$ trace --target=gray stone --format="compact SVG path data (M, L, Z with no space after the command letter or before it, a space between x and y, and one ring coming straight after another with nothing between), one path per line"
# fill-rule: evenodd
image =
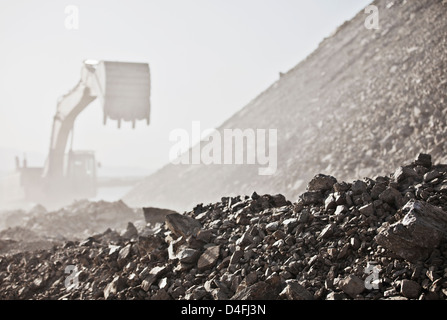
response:
M138 275L138 276L140 280L144 280L146 278L150 271L150 268L148 267L144 267L144 268Z
M403 198L401 194L397 189L391 187L387 187L379 196L379 199L388 204L392 205L396 208L400 208L403 204Z
M347 243L343 245L343 246L340 250L337 256L337 259L341 259L345 258L348 254L349 253L350 245L351 244Z
M334 195L335 200L335 204L338 206L339 205L345 205L347 203L346 199L346 195L345 193L335 192Z
M151 300L160 300L164 301L168 300L172 300L172 298L166 290L167 289L159 289L155 294L150 297Z
M149 224L154 225L157 223L162 223L164 222L167 215L170 214L177 213L176 211L165 209L150 207L143 207L143 212L146 223L151 223Z
M360 180L357 180L352 183L351 190L353 193L353 195L360 195L366 192L367 190L367 186L365 182Z
M333 234L334 226L334 224L329 224L325 226L319 235L318 234L317 240L321 240L329 237Z
M184 237L179 237L179 238L169 241L168 254L169 259L173 260L178 258L177 254L182 247L186 247L185 246L186 241Z
M88 238L84 240L79 243L79 246L91 246L96 240L92 237L88 237ZM1 250L1 246L0 248Z
M231 296L231 300L271 300L275 299L272 294L270 288L270 286L266 283L262 281L249 286L242 290L238 292L232 297Z
M376 200L379 199L380 194L386 190L387 189L387 185L384 183L377 183L372 187L371 191L370 196L371 194L372 199Z
M337 206L335 211L334 214L336 215L340 215L347 212L348 210L348 208L344 205L341 205Z
M207 270L213 267L217 262L220 255L220 246L211 246L206 249L202 254L199 259L197 263L197 268L201 271Z
M447 233L447 213L436 207L422 201L415 200L411 200L401 209L405 214L404 218L394 224L379 228L378 233L375 239L378 244L395 253L399 256L410 261L417 261L427 258L431 251L438 246L442 239L444 239Z
M337 204L335 199L334 194L331 193L325 200L325 211L327 211L331 209L335 209Z
M151 285L162 276L168 272L168 268L166 266L162 266L160 267L155 267L151 269L148 275L142 282L141 286L143 290L148 291Z
M321 174L317 174L308 184L307 189L310 191L325 191L330 190L332 189L334 184L338 182L337 181L334 177L326 175Z
M120 268L122 268L127 262L127 261L131 255L131 249L132 245L130 244L128 244L119 251L117 261Z
M214 300L229 300L229 297L227 292L219 288L218 288L211 290L211 294Z
M436 170L434 170L427 172L424 176L424 180L425 182L429 182L443 175L440 171Z
M201 229L203 230L199 230L196 236L196 239L202 241L206 243L210 242L212 237L212 230L205 230Z
M166 243L164 239L162 237L155 235L141 236L141 234L138 238L137 247L140 254L145 254L143 253L149 254L153 252L164 245Z
M272 235L275 239L279 240L280 239L284 239L286 237L286 233L285 233L281 230L276 230Z
M333 185L333 187L335 192L345 192L349 190L351 186L349 183L345 182L340 182Z
M242 250L235 250L235 251L232 255L230 259L230 265L235 264L237 264L239 261L244 255L244 251Z
M254 284L249 286L238 292L233 296L232 295L231 300L276 300L281 292L281 281L279 276L272 276L264 281L260 281Z
M249 231L245 231L242 236L236 241L236 245L238 245L244 247L252 243L253 241L253 237L250 233Z
M432 164L432 159L431 155L422 153L418 155L414 162L415 165L417 165L425 167L429 169L431 168Z
M168 281L167 277L162 278L160 281L159 279L158 285L159 289L164 289L168 287Z
M358 239L357 237L353 237L350 239L350 243L351 247L355 250L358 250L360 248L361 244L361 243Z
M182 236L186 237L189 235L195 235L202 228L201 224L198 220L176 213L166 215L165 221L166 225L172 233L178 237Z
M266 225L266 230L270 232L273 232L277 230L279 226L279 222L277 221L273 221L275 222L272 222Z
M312 294L305 288L301 285L299 284L297 280L286 280L286 286L279 295L280 298L290 300L314 300L314 298Z
M412 166L401 166L395 171L393 175L394 181L396 181L398 183L402 182L407 179L411 177L415 177L417 174L414 170Z
M421 286L416 282L412 280L410 280L405 279L401 281L401 291L400 291L403 296L410 299L417 299L419 296L421 292Z
M112 295L116 295L119 292L125 288L126 284L125 279L120 276L117 276L105 287L104 292L104 298L107 299Z
M308 210L305 209L303 210L298 214L298 218L297 218L299 223L304 223L308 222L309 218L310 218L310 214Z
M288 203L284 195L281 194L277 194L272 196L272 199L274 203L275 207L282 207L288 205Z
M129 221L126 229L121 236L126 239L133 239L138 237L138 232L136 227L130 222Z
M374 215L374 206L371 202L370 204L368 204L359 208L359 212L364 215L366 216L370 216Z
M365 290L365 288L364 281L354 275L350 275L345 278L341 280L340 279L339 286L341 290L352 298L355 298Z
M186 292L185 297L186 300L200 300L204 298L204 297L208 295L208 293L205 289L204 286L198 285L190 287Z
M298 225L298 219L296 218L290 218L283 221L283 224L287 233L290 233L293 229L294 228Z
M177 257L181 263L195 263L199 257L200 256L200 252L197 250L189 248L185 248L178 251Z
M325 199L320 191L307 191L300 195L300 199L304 205L318 204L321 203Z

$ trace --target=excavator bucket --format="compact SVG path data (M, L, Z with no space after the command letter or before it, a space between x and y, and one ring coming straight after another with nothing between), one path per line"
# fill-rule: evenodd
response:
M131 121L135 126L135 121L146 119L148 125L150 121L150 71L147 63L112 62L113 61L100 61L96 67L95 73L100 87L98 94L102 101L104 114L104 123L107 118L118 121L118 127L122 121Z

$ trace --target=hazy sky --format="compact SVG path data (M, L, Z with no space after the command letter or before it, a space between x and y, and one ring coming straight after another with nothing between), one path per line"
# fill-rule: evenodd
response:
M52 121L56 108L57 99L71 89L79 80L82 61L86 59L144 62L150 64L152 81L152 97L151 126L139 121L135 130L126 122L119 131L112 120L103 127L101 105L96 101L81 114L75 125L75 149L95 150L97 158L105 166L132 166L144 168L148 173L168 162L170 149L174 143L169 141L169 132L177 127L190 130L192 121L199 120L203 129L218 126L278 79L279 73L288 71L315 49L322 39L369 4L370 0L160 0L129 1L81 0L68 1L54 0L0 1L0 161L5 164L3 148L12 148L33 154L41 154L29 160L31 166L41 166L48 152ZM65 29L65 7L72 4L79 8L79 30ZM13 158L6 162L13 164Z

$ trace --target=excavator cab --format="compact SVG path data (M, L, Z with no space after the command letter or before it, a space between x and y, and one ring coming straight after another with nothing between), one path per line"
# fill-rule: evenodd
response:
M69 184L69 188L73 196L77 198L88 198L96 196L96 163L95 156L93 151L75 151L71 150L67 156L66 174L65 176Z

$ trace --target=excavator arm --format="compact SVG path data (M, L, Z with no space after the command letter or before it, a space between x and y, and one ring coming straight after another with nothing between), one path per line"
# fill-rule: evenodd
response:
M150 75L148 63L137 63L102 61L98 62L86 60L81 71L81 79L73 89L59 99L53 123L49 154L42 177L55 181L64 178L64 158L69 135L72 130L77 117L90 103L99 98L103 108L105 125L107 118L118 121L118 128L122 121L131 121L135 128L135 121L145 119L149 125L150 119Z
M58 110L53 120L52 134L51 138L49 155L44 172L44 176L55 179L63 177L63 168L65 151L69 135L73 128L75 119L88 105L96 99L96 96L92 96L89 88L85 86L82 82L79 82L74 89L63 98L58 104Z

